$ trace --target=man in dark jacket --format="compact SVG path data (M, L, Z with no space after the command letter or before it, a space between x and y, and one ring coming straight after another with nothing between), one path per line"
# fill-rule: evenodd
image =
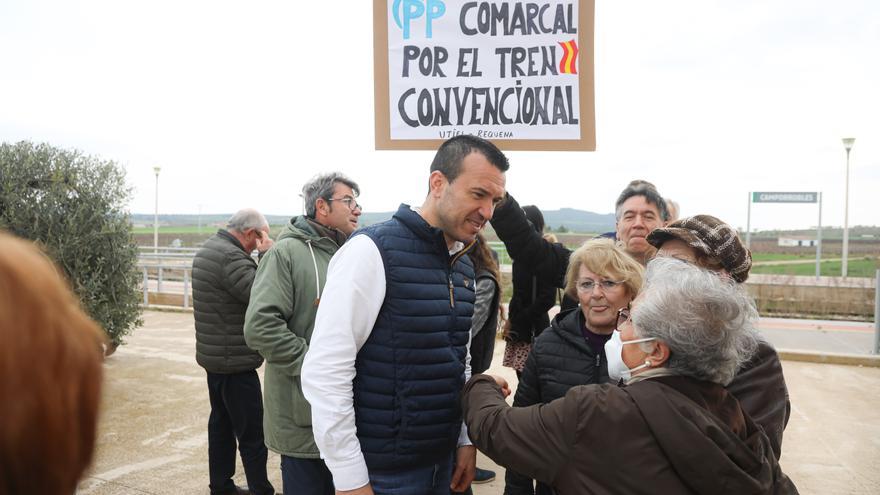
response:
M474 301L474 269L467 252L503 197L508 160L492 143L467 134L447 140L439 149L431 166L428 194L420 210L403 204L390 220L357 231L331 260L309 350L302 367L302 390L312 409L312 426L316 442L332 475L337 492L355 495L390 494L446 495L467 489L474 476L476 452L462 427L459 400L466 373L466 359Z
M208 427L210 489L212 495L250 493L234 485L236 438L251 494L274 494L274 488L268 480L266 471L267 451L263 438L261 388L256 369L263 363L260 355L246 346L243 334L244 319L257 266L250 254L256 249L262 254L272 246L266 218L254 209L243 209L231 217L226 230L222 229L206 241L193 260L193 300L196 335L196 361L206 370L211 408Z
M525 214L513 197L509 195L492 218L493 227L515 263L521 262L532 267L539 280L545 280L561 288L564 284L564 279L571 251L560 243L549 242L533 230ZM665 225L668 215L665 202L651 182L640 180L633 180L620 194L615 205L616 231L607 235L623 245L623 249L638 262L645 266L657 251L645 240L650 232Z

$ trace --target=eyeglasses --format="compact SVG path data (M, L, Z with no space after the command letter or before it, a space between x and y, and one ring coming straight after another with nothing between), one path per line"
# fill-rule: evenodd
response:
M618 310L617 320L615 329L620 331L620 327L630 320L631 313L629 305L626 308L622 308Z
M609 291L622 284L624 281L618 281L604 280L597 282L590 280L585 280L577 283L576 286L578 292L587 293L591 293L598 285L605 291Z
M330 202L334 201L338 201L346 204L347 207L353 212L357 210L362 210L362 206L358 204L354 198L348 197L342 198L328 198L326 201Z

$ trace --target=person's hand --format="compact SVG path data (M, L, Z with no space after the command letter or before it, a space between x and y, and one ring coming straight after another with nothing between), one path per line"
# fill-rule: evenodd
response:
M368 482L368 484L362 487L352 490L336 490L335 493L337 495L374 495L374 491L373 491L371 486Z
M495 380L496 384L501 388L502 394L506 399L511 393L508 382L503 377L495 375L487 375Z
M475 477L476 467L476 447L472 445L463 445L458 448L456 454L455 471L453 472L450 487L451 491L456 492L462 492L466 491Z
M263 253L267 251L272 247L274 243L267 233L261 230L255 230L258 236L256 240L256 248L259 253Z
M504 319L502 326L502 338L506 341L512 341L512 336L510 335L511 327L511 323L509 319Z

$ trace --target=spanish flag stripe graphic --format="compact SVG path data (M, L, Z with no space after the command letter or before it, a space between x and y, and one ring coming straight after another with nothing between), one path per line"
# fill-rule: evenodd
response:
M560 61L559 69L560 73L577 74L577 62L578 48L575 40L573 39L567 42L559 42L558 44L562 47L563 55Z

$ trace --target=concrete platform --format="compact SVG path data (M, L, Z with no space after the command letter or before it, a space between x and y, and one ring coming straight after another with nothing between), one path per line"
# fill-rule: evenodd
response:
M145 324L105 363L106 378L96 460L77 491L79 495L140 494L207 494L207 422L209 410L205 373L195 362L192 313L146 311L144 315ZM793 406L792 417L784 436L782 466L804 494L880 494L880 368L783 361ZM498 471L497 481L473 487L475 495L500 495L503 490L503 471L481 454L477 465ZM512 370L500 367L503 342L498 342L493 370L515 384L516 380ZM270 479L280 491L281 485L278 456L270 453L269 464ZM240 464L235 482L245 484Z

